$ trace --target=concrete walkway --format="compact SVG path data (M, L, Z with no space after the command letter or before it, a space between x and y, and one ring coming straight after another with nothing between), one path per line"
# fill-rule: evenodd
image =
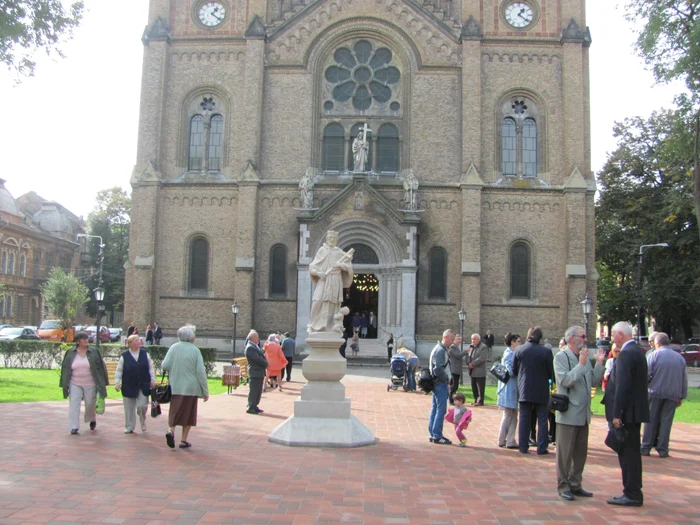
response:
M123 435L122 400L110 400L93 433L83 424L79 436L70 436L67 427L67 403L0 404L3 438L0 442L0 524L29 523L218 523L320 525L348 523L367 524L492 524L511 525L523 523L667 523L700 524L699 506L700 438L697 425L674 424L670 459L644 458L644 508L616 508L604 503L609 496L621 494L621 478L616 456L604 446L605 424L601 417L593 420L584 485L596 497L568 503L556 494L555 455L524 455L495 446L500 415L493 405L475 409L474 420L468 430L469 446L465 449L429 444L426 426L431 396L386 390L387 381L376 378L361 381L355 375L345 379L354 414L372 429L379 440L378 445L352 450L289 448L268 443L267 435L290 414L303 382L285 383L285 391L263 394L264 416L245 415L246 386L231 395L218 395L199 405L199 425L190 433L191 450L167 449L165 442L167 408L159 419L148 419L148 432ZM452 439L453 431L447 426L445 434Z

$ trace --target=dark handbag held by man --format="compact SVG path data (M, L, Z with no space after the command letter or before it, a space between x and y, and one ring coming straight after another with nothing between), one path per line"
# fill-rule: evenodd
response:
M155 401L160 404L166 404L171 401L172 393L170 384L168 383L163 384L164 379L166 376L164 372L161 378L161 383L157 385L152 392L152 396Z
M607 435L605 440L605 444L614 451L619 453L622 449L624 441L628 437L629 433L624 427L619 428L614 428L610 429Z
M567 411L569 406L569 399L567 395L561 394L551 394L549 399L548 406L549 410L554 410L558 411L563 412Z
M503 383L507 383L510 378L510 374L507 368L502 363L496 362L491 369L490 373Z

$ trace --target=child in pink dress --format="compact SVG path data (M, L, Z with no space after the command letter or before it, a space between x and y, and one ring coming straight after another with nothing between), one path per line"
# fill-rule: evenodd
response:
M463 432L468 428L468 426L472 419L472 411L465 406L464 407L465 397L460 391L453 396L455 406L449 410L444 419L455 426L455 431L460 443L459 444L460 447L466 447L467 439Z

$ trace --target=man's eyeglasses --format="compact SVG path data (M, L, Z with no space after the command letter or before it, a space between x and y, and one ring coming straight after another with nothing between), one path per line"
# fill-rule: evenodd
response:
M582 339L587 339L587 335L583 334L585 335L579 335L575 336L578 337Z

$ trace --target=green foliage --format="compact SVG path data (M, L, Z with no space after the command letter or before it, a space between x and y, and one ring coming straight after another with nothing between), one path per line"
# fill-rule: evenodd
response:
M7 368L35 368L44 369L59 368L66 350L64 346L74 346L63 343L45 341L15 340L0 341L0 355L3 361L3 366Z
M596 231L597 253L602 280L599 284L599 313L604 322L628 321L636 322L637 254L641 245L668 242L670 248L644 251L642 300L647 314L656 318L657 326L673 336L689 337L693 319L700 315L700 274L697 262L700 251L698 228L692 197L693 136L684 111L662 111L653 113L649 119L631 118L616 124L614 132L618 140L618 149L612 153L602 171L598 174L600 197L596 207Z
M118 187L98 191L95 208L88 216L87 222L89 233L93 235L101 236L104 244L103 257L103 282L105 290L105 306L108 311L119 310L123 309L124 297L125 270L124 265L128 258L128 252L131 206L131 200L126 191ZM99 249L97 241L88 240L93 263L94 271L89 287L94 288L98 286ZM97 312L96 303L92 297L88 306L88 311L92 316Z
M1 0L0 5L0 61L19 76L33 76L36 64L32 57L42 48L49 54L53 51L60 56L64 56L57 46L71 38L73 30L80 23L85 5L82 1L73 2L67 11L64 7L65 2L58 0Z
M41 292L45 302L54 317L63 321L65 328L72 325L82 305L87 302L89 290L77 277L65 273L59 266L51 270L48 280L40 286Z

